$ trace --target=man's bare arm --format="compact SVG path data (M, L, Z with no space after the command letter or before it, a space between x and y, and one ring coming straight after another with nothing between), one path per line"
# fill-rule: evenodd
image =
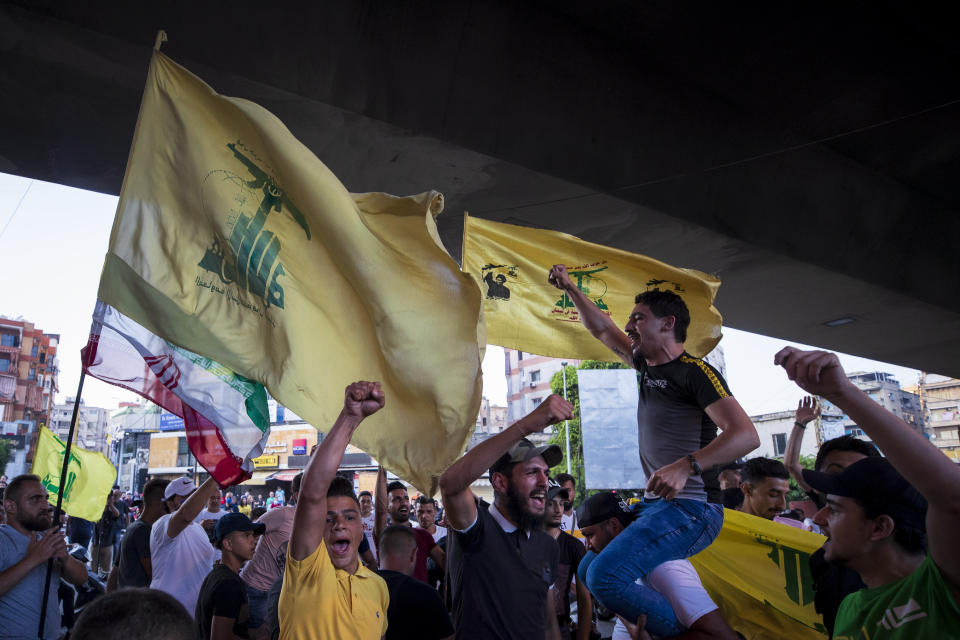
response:
M577 627L576 640L589 640L592 627L592 618L591 613L593 609L592 598L587 588L577 580L576 583L576 594L578 618Z
M565 292L567 296L574 304L577 309L580 319L585 328L596 338L613 351L619 358L632 367L633 359L631 341L627 336L614 322L611 318L596 306L573 282L568 273L565 265L557 264L552 267L548 275L548 281L557 288Z
M316 551L322 541L327 515L326 510L326 494L341 462L352 435L363 419L384 407L385 398L378 382L356 382L346 387L344 406L333 426L314 452L303 474L297 508L295 514L289 549L290 556L296 560L303 560Z
M455 531L466 529L475 521L477 516L475 499L470 489L470 484L480 477L505 453L517 442L531 433L538 432L553 424L572 418L572 405L561 397L556 395L552 395L547 398L529 414L519 420L499 434L480 443L455 462L444 472L439 481L445 512L445 519Z
M784 455L784 464L787 468L791 476L803 490L809 493L812 489L804 480L802 474L802 467L799 458L802 442L805 432L805 426L819 415L820 409L816 402L815 398L809 396L799 400L794 422Z
M195 520L208 502L210 497L220 489L214 477L210 476L197 490L192 493L174 513L168 521L167 526L167 535L173 539Z
M783 367L789 378L809 393L823 396L842 410L869 436L900 474L925 497L928 503L927 520L928 550L956 599L960 602L960 548L954 542L955 533L960 527L960 468L925 438L899 418L881 407L848 380L835 354L821 351L801 351L788 346L776 354L774 363Z
M445 557L445 553L443 549L438 545L434 545L429 553L429 557L434 560L434 561L442 571L445 571L446 565Z
M377 471L374 499L374 512L375 516L374 525L374 534L375 540L379 540L381 534L387 525L387 505L389 498L387 491L386 471L381 465Z

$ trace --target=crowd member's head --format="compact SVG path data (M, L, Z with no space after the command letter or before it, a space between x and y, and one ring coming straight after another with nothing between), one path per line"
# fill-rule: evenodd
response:
M559 485L561 487L565 489L567 493L564 504L564 511L568 513L573 509L573 506L576 499L576 480L571 474L565 473L561 473L556 476L556 481Z
M369 517L373 509L373 497L371 491L361 491L358 497L361 508L361 513L363 517Z
M742 463L735 462L722 466L718 476L721 491L734 488L739 488L742 479L741 476Z
M873 444L849 435L845 435L827 441L821 446L817 454L814 467L816 471L835 474L840 473L852 464L867 457L880 457L880 453Z
M164 503L168 512L174 512L181 506L188 496L196 490L196 486L190 478L183 476L170 481L166 487L164 493Z
M261 523L255 523L244 514L231 512L219 519L216 524L214 531L214 546L221 550L224 561L229 567L234 565L227 560L230 560L238 566L253 557L257 541L256 537L264 534L266 530L266 525Z
M215 512L219 510L221 505L221 492L222 491L218 490L212 494L209 499L206 507L209 512Z
M408 522L410 517L410 502L408 493L404 484L399 481L392 481L387 486L388 513L393 524L404 524Z
M690 323L689 310L681 297L673 292L654 289L638 294L635 299L635 306L625 327L626 334L632 341L633 356L635 359L654 355L661 346L672 344L682 344L686 339L686 333Z
M557 445L537 447L525 438L519 441L506 453L501 456L489 470L489 478L494 490L495 498L494 504L501 513L515 524L519 529L528 530L541 528L545 516L548 470L560 462L563 454Z
M570 492L558 482L560 475L556 480L549 480L548 489L546 496L545 515L544 525L549 529L560 529L565 509L565 505L569 503L568 497Z
M420 526L427 529L431 528L436 523L437 509L437 503L435 499L424 496L421 496L417 501L417 520Z
M759 457L748 460L744 465L741 471L741 487L744 498L739 510L752 515L772 520L786 509L786 497L789 492L789 473L782 462L766 458Z
M352 482L341 476L335 476L327 492L327 506L328 516L324 532L324 541L332 563L337 569L355 570L358 559L358 549L363 533L359 502L354 494Z
M415 568L417 549L417 538L412 528L402 525L392 525L383 530L379 538L379 560L380 568L406 574L412 576Z
M803 478L810 486L826 496L827 505L816 514L814 521L829 538L824 546L826 560L839 563L858 571L862 570L878 551L892 551L899 555L920 555L926 552L926 519L927 501L894 468L884 457L866 457L852 464L840 473L828 473L803 470Z
M31 474L26 474L15 477L4 489L3 503L6 513L7 523L23 531L46 531L52 527L53 517L53 507L49 504L47 491L38 476Z
M143 514L149 512L152 514L161 514L165 513L164 502L165 491L170 482L163 479L156 478L148 481L144 486L142 495L143 509Z
M266 513L266 508L263 506L256 506L251 509L251 516L250 514L251 519L255 521L259 519L263 515Z
M152 640L195 640L196 634L193 618L177 600L165 592L147 588L126 588L99 596L83 609L70 634L71 640L126 640L137 637L148 638Z
M626 503L613 493L603 492L592 496L584 501L578 509L578 519L587 550L599 553L634 520L635 516L629 509Z

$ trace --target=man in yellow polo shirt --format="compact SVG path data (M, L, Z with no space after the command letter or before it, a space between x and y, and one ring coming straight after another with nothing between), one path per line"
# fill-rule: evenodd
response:
M343 409L327 435L316 449L303 475L286 561L286 568L279 600L280 640L376 640L383 637L387 629L388 588L384 580L359 563L358 548L363 532L360 506L349 480L335 475L351 437L363 419L381 409L386 399L378 382L355 382L347 387Z

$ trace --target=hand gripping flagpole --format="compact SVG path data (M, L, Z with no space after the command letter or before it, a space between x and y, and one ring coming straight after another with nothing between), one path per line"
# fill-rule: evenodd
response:
M61 470L56 506L53 515L53 522L59 525L64 491L69 464L72 445L77 424L82 392L86 373L82 367L68 435ZM40 616L38 631L38 639L43 640L45 621L51 583L54 558L49 558L47 565Z

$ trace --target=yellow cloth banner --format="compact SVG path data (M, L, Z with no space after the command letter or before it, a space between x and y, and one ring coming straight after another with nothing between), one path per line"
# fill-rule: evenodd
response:
M724 512L724 525L719 535L709 547L690 559L708 592L719 607L730 625L749 640L823 640L827 637L821 616L815 611L813 583L809 565L809 556L824 544L824 536L729 509Z
M443 197L435 191L405 198L378 193L351 195L330 170L271 113L246 100L222 96L164 55L153 55L99 290L99 298L158 336L263 384L277 400L320 430L328 430L340 412L346 385L358 379L383 382L387 407L363 423L352 441L423 492L433 493L437 477L462 452L474 428L482 390L481 363L484 341L479 290L442 247L434 220L443 208Z
M474 277L484 296L484 311L489 343L546 356L611 361L616 357L580 325L578 313L570 298L547 282L548 271L555 264L565 264L574 283L622 328L633 310L635 296L642 291L656 288L673 291L682 297L690 310L691 320L685 347L693 356L701 357L710 352L721 339L722 316L712 304L721 282L712 276L693 270L674 267L648 257L588 242L561 232L522 227L465 216L463 246L463 269Z
M117 477L116 467L101 453L85 450L72 445L63 496L62 508L70 516L93 521L97 521L101 518L108 496ZM55 433L41 425L31 472L39 477L49 494L49 503L56 505L61 479L62 467L67 446Z

